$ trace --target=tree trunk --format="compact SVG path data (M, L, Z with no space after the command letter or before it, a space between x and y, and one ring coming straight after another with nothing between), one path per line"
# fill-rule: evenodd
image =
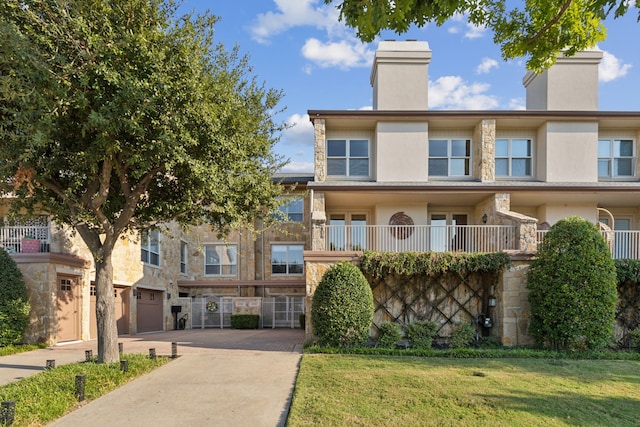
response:
M96 311L98 350L98 363L115 363L119 361L117 326L115 315L115 301L113 283L113 268L112 264L111 251L104 251L101 257L95 256L96 276L95 282L96 296Z

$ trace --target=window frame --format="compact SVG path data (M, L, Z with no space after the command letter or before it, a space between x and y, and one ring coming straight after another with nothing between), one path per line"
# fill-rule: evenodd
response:
M203 262L203 272L205 277L237 277L238 273L238 244L218 243L209 243L203 245L203 253L204 257ZM218 257L220 263L208 263L208 249L210 249L215 247ZM233 249L233 261L235 262L224 263L223 260L232 258L228 253L229 249ZM218 273L212 272L208 272L208 267L215 267L215 265L219 267ZM218 252L219 248L227 252L226 257L224 253ZM227 266L231 272L226 274L224 271Z
M532 138L524 137L501 137L495 139L494 156L494 164L495 170L494 170L496 179L530 179L534 177L534 163L533 159L534 155L534 142ZM529 167L530 173L527 175L513 175L513 160L524 160L529 160ZM517 156L513 154L513 150L512 148L514 140L519 141L528 141L529 145L529 156ZM506 156L499 156L497 148L498 141L507 141L508 143L507 151L508 151ZM498 160L507 160L507 175L499 175L497 167Z
M141 238L141 261L146 265L156 267L161 267L161 232L157 229L151 229L143 231ZM157 250L153 250L153 242L156 242ZM153 255L158 260L153 263ZM155 238L153 237L155 234Z
M429 138L428 142L427 175L428 179L459 179L463 180L473 178L473 139L466 137L452 138L442 137L444 138L435 137L433 138ZM431 173L433 169L430 164L432 160L441 160L446 159L447 163L447 175L435 175ZM436 141L447 141L447 152L446 156L436 156L431 153L431 144ZM466 160L467 173L463 175L451 175L452 165L453 160ZM453 141L463 141L468 144L468 155L462 156L453 156Z
M302 253L304 250L304 244L300 243L271 243L271 255L270 259L271 267L271 275L276 276L299 276L304 275L304 258L302 261L299 265L300 265L300 271L296 271L292 272L291 269L292 266L296 266L299 264L294 264L290 262L290 248L294 247L300 249ZM276 247L285 248L285 255L286 259L284 264L281 263L277 264L274 263L274 248ZM280 266L284 265L285 269L285 272L274 272L274 266L276 265Z
M354 137L355 138L328 138L326 141L326 166L327 170L326 173L327 177L335 177L355 179L366 179L371 177L371 139L367 137L362 137L358 138ZM364 175L353 175L350 168L352 160L364 160L365 158L367 162L367 173ZM366 141L367 145L367 156L359 156L351 155L351 141ZM345 145L345 152L344 156L332 156L329 152L329 146L331 142L336 142L338 141L344 141ZM331 174L329 166L332 160L344 160L345 164L345 174Z
M633 138L619 137L621 138L613 137L609 138L603 137L598 137L598 161L597 168L598 180L631 180L637 177L637 157L636 140ZM631 173L627 175L614 175L615 165L615 160L626 159L631 161ZM627 141L631 143L632 153L630 156L615 156L615 142L617 141L622 142ZM600 152L600 144L605 141L609 143L609 155L606 157L601 157ZM600 161L606 160L608 163L609 175L600 175Z

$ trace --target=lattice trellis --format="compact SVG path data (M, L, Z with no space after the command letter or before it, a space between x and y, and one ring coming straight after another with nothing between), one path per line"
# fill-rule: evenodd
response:
M382 322L389 321L405 324L415 320L426 320L433 321L440 325L437 334L441 337L449 336L451 326L457 322L470 323L481 313L487 314L485 305L491 286L496 286L496 276L489 274L470 273L465 275L450 272L434 277L408 277L391 275L378 280L370 280L373 292L375 309L374 320L374 328L377 329Z
M620 344L627 347L629 343L628 333L629 331L640 327L640 287L637 283L631 282L618 284L618 298L616 310L616 326L621 329L622 334Z

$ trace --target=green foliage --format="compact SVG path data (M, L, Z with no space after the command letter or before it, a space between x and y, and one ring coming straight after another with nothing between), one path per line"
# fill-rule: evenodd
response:
M231 314L230 319L231 327L235 329L257 329L259 326L260 316L256 314Z
M0 347L8 346L21 343L23 338L24 333L29 322L29 316L30 306L28 298L26 286L21 272L14 261L4 249L0 249Z
M633 283L640 283L640 260L632 259L616 259L614 261L618 283L632 282Z
M437 322L429 321L414 321L405 325L405 331L407 338L411 343L412 348L421 349L427 349L431 348L433 337L435 336L438 326Z
M374 313L373 296L370 286L360 270L352 263L340 262L329 269L322 278L312 298L311 319L314 333L322 345L339 346L347 346L359 344L367 340Z
M385 348L395 348L396 343L402 339L402 333L400 327L397 323L388 321L380 324L378 328L378 337L377 341L379 346Z
M463 15L471 25L490 28L494 35L494 42L500 46L504 60L528 56L527 69L539 72L553 64L561 50L566 50L569 55L593 47L606 38L606 29L601 22L611 14L617 18L627 13L630 3L623 0L597 0L593 1L579 0L556 2L545 0L532 0L522 3L503 0L458 0L431 2L419 0L343 0L336 6L340 13L340 19L345 21L347 25L357 30L357 35L362 41L371 42L384 30L392 30L399 34L406 32L414 24L421 28L430 22L440 26L457 15ZM339 3L335 0L325 0L325 3Z
M453 349L458 349L470 346L472 343L475 335L475 331L473 327L469 324L465 323L457 323L452 326L452 330L449 339L449 347Z
M615 315L617 295L615 266L605 241L596 226L579 217L571 217L559 221L551 227L539 249L537 258L531 264L528 275L529 300L531 304L531 332L538 345L548 344L555 348L567 349L580 348L596 349L605 346L611 337Z
M640 351L640 329L635 329L628 332L629 339L631 348L634 348Z
M0 145L0 183L13 184L4 191L15 193L12 209L45 212L59 223L74 226L92 253L96 266L96 288L99 350L109 363L117 360L115 319L107 313L113 312L111 255L116 242L131 231L135 233L158 224L176 221L184 225L207 223L222 234L237 226L252 224L257 217L269 224L278 208L281 188L271 177L283 164L272 150L284 125L273 121L282 93L266 88L253 77L248 58L240 55L238 46L229 52L222 45L214 43L214 26L218 18L210 14L177 16L179 6L171 0L86 1L4 0L0 2Z
M390 275L419 276L433 277L451 271L461 274L470 272L491 273L496 273L511 265L510 257L505 252L491 253L436 252L402 252L398 253L366 251L361 259L360 269L367 275L375 279L383 278Z

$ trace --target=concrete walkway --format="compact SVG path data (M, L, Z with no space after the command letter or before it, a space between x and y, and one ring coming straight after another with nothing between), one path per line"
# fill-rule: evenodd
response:
M125 353L148 353L150 348L155 348L158 355L171 355L171 342L178 342L178 358L146 375L135 380L55 421L52 426L204 426L285 426L286 419L300 361L304 332L296 329L252 330L207 329L178 331L120 337ZM96 341L64 345L0 358L0 385L42 371L48 359L56 359L56 365L85 360L85 350L92 349L96 355Z

